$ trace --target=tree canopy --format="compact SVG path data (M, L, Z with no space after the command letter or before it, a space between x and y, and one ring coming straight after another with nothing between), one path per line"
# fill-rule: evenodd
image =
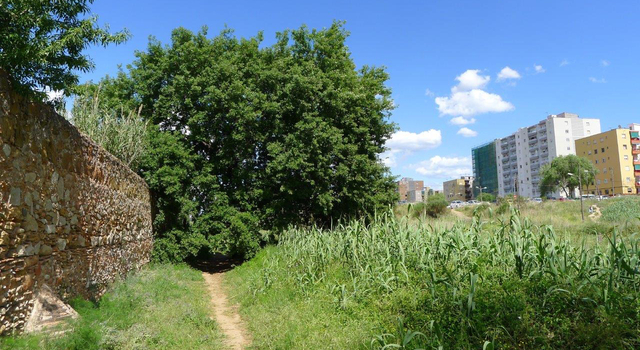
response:
M568 155L555 158L549 163L543 166L540 173L540 191L543 195L560 190L568 197L572 197L581 180L583 187L593 183L597 171L592 163L588 159L574 155Z
M153 125L151 149L141 169L157 201L156 231L159 235L158 244L163 259L178 260L206 249L247 256L254 252L261 236L258 228L269 230L293 225L328 224L338 219L369 214L386 207L396 199L394 182L388 170L378 159L396 126L387 120L393 107L390 90L385 84L388 76L384 69L366 66L357 69L345 44L348 34L340 22L322 30L311 30L305 27L278 33L272 46L262 47L262 32L253 38L239 39L228 29L210 40L206 28L197 33L181 28L173 30L170 46L152 39L146 51L137 53L135 62L116 78L107 78L100 83L107 96L103 103L113 106L141 107L141 116Z
M36 95L44 100L46 90L66 90L77 84L78 77L75 71L87 71L93 68L93 64L89 57L81 53L89 44L97 44L105 46L112 43L122 43L130 37L126 30L110 34L107 27L101 28L97 25L97 17L85 17L89 12L89 6L94 0L0 0L0 67L9 73L17 90L26 95Z

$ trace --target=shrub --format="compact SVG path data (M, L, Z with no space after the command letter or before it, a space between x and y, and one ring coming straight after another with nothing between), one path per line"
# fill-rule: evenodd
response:
M602 210L602 220L615 223L623 223L627 221L633 221L636 219L640 218L640 201L638 198L628 197L624 197L626 198L616 199L614 203Z
M479 201L486 202L492 202L496 201L496 196L490 193L482 193L482 194L478 196L477 200Z
M424 209L426 215L433 217L437 217L445 213L447 208L448 204L443 194L434 194L428 198L427 202Z

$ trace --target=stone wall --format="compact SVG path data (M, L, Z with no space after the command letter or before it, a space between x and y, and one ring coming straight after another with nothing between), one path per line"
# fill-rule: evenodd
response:
M64 300L77 296L96 298L102 295L110 282L149 262L152 245L151 210L149 190L144 181L116 158L83 135L49 106L39 103L30 103L13 92L5 73L0 71L0 334L23 330L32 309L34 294L45 284Z

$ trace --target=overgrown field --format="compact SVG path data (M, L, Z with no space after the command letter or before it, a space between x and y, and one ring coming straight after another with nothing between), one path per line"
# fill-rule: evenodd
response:
M210 311L209 296L200 272L183 265L156 265L144 269L119 283L96 304L79 299L73 301L72 305L81 317L70 325L72 330L59 337L54 337L43 334L0 338L0 349L62 349L67 350L114 349L222 349L222 336L215 324L209 317Z
M394 218L392 214L381 216L370 226L357 222L331 230L309 229L291 229L280 237L279 245L265 249L254 259L231 272L229 278L253 335L255 349L538 349L634 349L640 347L640 275L640 249L637 235L602 234L600 243L578 244L555 233L552 227L536 226L513 210L505 220L499 218L483 221L477 217L450 227Z

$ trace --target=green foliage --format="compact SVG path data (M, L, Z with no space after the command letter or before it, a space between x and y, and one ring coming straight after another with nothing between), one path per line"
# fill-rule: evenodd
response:
M222 334L210 317L210 303L209 296L200 272L183 265L154 265L146 268L116 285L96 303L78 299L72 301L72 307L80 314L80 318L71 322L69 331L62 334L51 334L39 333L14 337L0 337L0 349L83 350L120 349L221 349L223 342Z
M102 95L99 88L93 91L85 90L75 98L70 120L77 128L136 172L139 168L140 162L148 148L148 137L147 133L148 123L141 118L138 111L130 110L104 108L105 104L101 102Z
M161 259L179 260L204 249L213 252L232 252L250 257L259 245L258 227L268 230L285 228L289 225L327 224L345 218L364 216L385 209L396 200L395 185L388 169L381 164L378 157L396 126L387 121L393 106L390 89L384 85L389 76L383 69L366 66L357 70L345 43L348 34L338 22L330 27L323 30L301 29L277 33L275 45L261 48L262 34L250 39L237 39L229 29L212 39L208 39L206 29L196 34L181 27L173 31L170 46L151 39L147 51L137 53L137 59L126 74L121 72L117 78L107 78L101 82L109 97L104 102L111 106L142 106L141 115L155 126L152 149L142 172L160 201L155 230L159 239L156 256Z
M480 196L479 194L477 200L483 202L492 202L496 201L496 196L490 193L482 193Z
M425 207L425 211L426 215L433 217L437 217L445 213L447 209L448 203L443 194L435 194L430 196L429 196Z
M232 271L230 277L254 334L256 348L409 349L595 349L633 349L640 346L637 329L640 319L637 291L640 286L639 238L633 235L622 239L614 233L606 234L602 243L596 245L572 244L549 227L537 227L515 215L484 222L475 217L470 225L458 224L450 229L395 220L393 215L380 216L370 226L358 221L329 231L315 228L289 230L280 237L279 245L260 254L259 258Z
M602 210L602 215L601 219L608 222L622 224L628 221L635 221L640 219L640 200L636 197L623 197L623 198L611 200L613 203Z
M575 188L579 187L580 180L584 188L593 183L597 171L594 166L587 158L579 157L575 155L568 155L555 158L549 163L544 165L541 170L540 191L543 195L559 190L563 191L567 197L572 197L574 193Z
M126 41L130 34L125 30L111 35L108 31L108 27L103 28L97 27L97 17L88 16L91 0L60 0L56 1L44 0L0 0L0 63L0 68L6 70L12 78L16 89L26 95L35 95L41 99L45 98L45 89L67 91L78 83L78 76L74 71L88 71L93 68L93 62L81 52L91 44L107 45L113 43L117 44Z

